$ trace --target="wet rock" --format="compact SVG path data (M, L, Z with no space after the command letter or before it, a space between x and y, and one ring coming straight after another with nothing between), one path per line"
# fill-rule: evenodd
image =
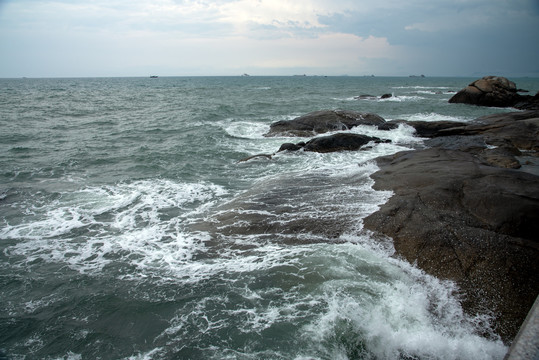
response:
M371 142L378 143L385 142L389 142L389 140L383 140L379 138L364 135L348 133L339 133L329 136L319 137L312 139L305 144L304 149L306 151L318 152L323 153L341 151L352 151L361 149L361 147Z
M522 96L520 101L517 102L514 106L515 108L523 110L539 110L539 92L537 92L534 97L528 96Z
M292 143L285 143L281 145L278 151L278 152L285 151L297 151L301 149L305 146L305 142L301 142L296 144Z
M449 150L456 150L472 152L475 148L476 150L481 151L487 148L484 137L480 135L472 135L468 136L451 136L435 137L424 141L424 145L428 147L434 147Z
M361 95L354 97L354 99L361 100L374 100L391 98L393 95L389 93L385 93L387 94L384 94L379 97L372 95L366 95L368 94Z
M516 148L507 146L509 147L502 147L490 149L483 150L480 154L480 159L484 162L491 166L510 169L519 169L521 166L521 164L517 157L523 154Z
M385 122L383 118L375 114L340 110L323 110L307 114L292 120L285 120L276 122L270 125L270 131L263 136L271 137L274 136L294 136L307 137L332 131L348 130L359 125L371 125L376 126Z
M391 121L386 121L386 122L379 125L376 127L380 130L387 130L385 131L396 129L400 124L404 124L408 123L404 120L389 120Z
M539 231L539 177L526 173L481 165L473 155L464 152L432 148L420 151L401 153L379 161L380 171L375 174L376 189L394 191L396 195L377 212L366 218L364 224L369 229L381 232L393 238L397 253L426 271L436 276L457 281L466 294L464 306L471 313L484 313L487 309L492 310L496 318L496 330L507 341L515 335L529 308L537 296L539 287L539 243L536 235Z
M333 177L326 174L312 173L305 174L292 172L261 182L230 201L220 205L209 217L188 225L192 230L211 233L219 244L226 242L227 238L240 239L255 236L257 240L249 240L244 243L239 241L235 244L246 249L258 246L266 241L297 245L299 244L327 242L329 238L333 242L344 242L339 237L357 223L358 216L365 211L363 204L355 202L357 191L342 191L335 195L335 187L343 189L355 189L359 182L369 182L366 178L359 179L353 175L349 178Z

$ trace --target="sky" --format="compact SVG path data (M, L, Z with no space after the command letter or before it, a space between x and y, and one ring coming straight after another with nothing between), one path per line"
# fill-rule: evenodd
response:
M0 0L0 77L59 77L158 76L268 75L350 75L403 76L423 74L427 76L474 76L495 75L511 77L539 77L539 0L214 0L71 0Z

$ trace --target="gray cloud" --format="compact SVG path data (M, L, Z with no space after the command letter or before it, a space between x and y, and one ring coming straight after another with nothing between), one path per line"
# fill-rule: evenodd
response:
M433 75L470 75L482 71L495 71L501 75L526 75L539 76L536 65L539 61L539 2L535 0L468 0L410 1L297 0L293 2L285 0L169 0L151 1L97 0L89 3L57 0L0 1L0 76L100 76L145 75L150 72L166 75L201 75L206 71L224 75L242 73L242 69L263 74L284 74L290 69L329 74L342 74L344 70L351 74L407 75L419 71Z

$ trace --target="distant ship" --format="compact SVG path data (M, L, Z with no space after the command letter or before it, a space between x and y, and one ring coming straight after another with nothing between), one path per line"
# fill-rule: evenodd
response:
M249 77L250 75L246 73L245 73L241 76L245 77Z
M156 75L151 75L150 78L158 78L158 76Z

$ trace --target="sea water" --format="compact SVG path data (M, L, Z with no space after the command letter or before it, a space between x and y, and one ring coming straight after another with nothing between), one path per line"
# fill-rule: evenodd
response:
M356 152L329 153L283 152L241 163L237 160L260 153L274 154L282 143L303 141L307 138L263 137L272 122L291 119L315 110L337 109L376 113L388 120L453 120L467 122L486 114L511 111L447 103L452 94L474 80L463 78L252 77L96 78L72 79L0 79L0 358L19 359L502 359L508 347L491 331L492 314L465 314L461 307L462 294L455 283L430 276L395 255L391 239L363 230L362 220L393 196L390 191L373 191L370 175L377 170L374 158L422 146L422 142L406 124L388 132L364 125L351 131L391 140ZM532 79L516 79L518 87L537 92L539 82ZM387 92L393 97L380 99ZM357 99L361 94L374 97Z

